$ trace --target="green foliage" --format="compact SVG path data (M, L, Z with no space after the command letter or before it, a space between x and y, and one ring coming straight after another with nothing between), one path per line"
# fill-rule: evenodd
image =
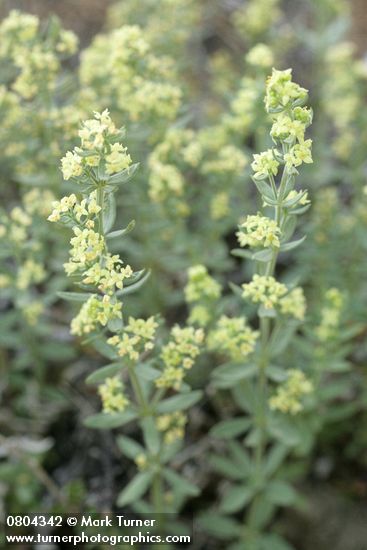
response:
M365 67L346 38L348 2L324 0L300 5L296 18L280 0L253 0L229 4L221 0L153 1L118 0L110 7L105 29L80 50L77 37L52 16L48 22L14 10L0 24L1 197L0 220L0 305L1 443L0 494L6 510L17 512L71 506L83 512L83 502L95 501L88 475L102 479L102 462L96 475L83 465L74 480L74 465L62 450L70 437L76 464L80 440L104 449L116 480L107 505L159 512L169 511L185 522L188 506L200 511L201 540L234 550L290 550L278 508L299 508L302 493L297 482L306 479L321 450L363 463L365 437L358 428L366 417L365 364L365 241L367 218L365 163L367 117ZM291 58L300 87L291 80L290 70L271 72L271 66L286 67Z

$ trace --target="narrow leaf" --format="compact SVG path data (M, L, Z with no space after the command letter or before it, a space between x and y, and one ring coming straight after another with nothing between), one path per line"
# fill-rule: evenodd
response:
M163 470L163 476L172 487L178 492L184 495L192 496L196 496L201 492L195 485L191 483L185 478L181 476L168 467Z
M235 513L243 509L246 504L250 501L254 493L253 488L243 485L238 485L240 486L235 486L228 490L223 499L220 506L222 512L230 514Z
M116 428L121 426L137 418L137 413L131 410L128 410L121 413L108 414L106 413L99 413L91 416L87 418L83 422L85 426L89 428L102 429Z
M65 300L70 301L85 302L91 295L92 297L92 293L75 292L59 291L58 290L57 295L58 297Z
M195 391L178 395L164 400L158 404L157 411L164 414L186 409L192 406L200 400L202 396L202 391L197 390Z
M107 378L115 375L121 372L122 368L121 363L112 363L97 370L91 374L86 378L86 384L98 384L102 382Z
M251 424L251 420L245 417L224 420L220 422L210 430L210 435L214 437L226 439L230 439L235 437L247 431Z
M296 248L302 244L305 240L307 236L306 235L301 238L297 240L282 244L281 243L280 251L283 252L292 250Z
M139 499L145 494L151 483L153 476L153 472L141 472L135 476L125 488L119 495L117 501L117 505L121 507L131 503Z
M135 220L132 220L125 229L118 230L111 232L106 235L106 239L111 240L116 238L121 237L129 233L134 229L135 225Z
M145 454L145 449L141 445L132 439L123 435L117 437L116 441L119 448L124 455L133 460L140 454Z

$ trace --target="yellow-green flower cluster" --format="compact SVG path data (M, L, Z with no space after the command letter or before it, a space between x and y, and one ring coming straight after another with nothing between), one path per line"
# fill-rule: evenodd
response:
M2 212L0 228L0 238L6 238L16 245L20 245L26 241L30 231L32 222L32 218L24 208L17 206L12 208L9 214Z
M164 443L170 444L178 440L183 439L184 435L184 429L187 422L187 415L181 411L176 411L175 413L158 416L156 420L156 424L157 428L160 432L164 432Z
M83 273L83 283L89 285L95 285L101 292L112 295L116 288L122 290L123 286L124 280L129 278L134 274L132 269L128 264L126 267L122 267L122 261L118 255L111 255L110 253L106 253L101 259L100 263L95 263Z
M188 269L188 282L184 290L186 302L191 306L189 318L188 320L189 324L197 324L200 326L205 327L211 319L211 308L214 302L220 297L221 289L220 285L209 275L206 267L202 265L196 265Z
M69 261L63 265L68 276L78 276L81 284L93 286L93 293L83 305L77 316L72 320L71 333L77 335L88 334L100 325L105 326L111 321L122 318L122 305L114 294L123 288L124 280L133 276L133 269L128 265L124 266L120 256L111 254L108 250L103 232L103 220L102 211L105 202L106 184L107 175L125 170L131 163L131 159L125 148L116 141L121 135L121 131L117 130L107 110L100 113L94 112L94 118L83 122L79 134L82 148L76 148L62 159L62 167L65 179L83 175L87 184L95 183L95 189L80 202L74 193L53 203L53 210L48 219L52 222L60 222L71 226L74 234L70 241L71 246ZM96 290L102 293L97 295ZM93 173L94 168L99 169Z
M210 210L211 218L216 221L224 218L228 215L230 211L229 196L227 192L223 191L215 194L212 198L210 204Z
M44 266L38 262L34 261L32 258L28 258L19 268L16 278L16 285L19 290L24 290L33 284L37 284L43 281L46 277L46 272Z
M256 215L251 215L247 216L244 222L239 226L240 231L236 233L240 246L243 247L247 246L254 247L266 247L279 248L280 244L279 237L281 233L280 229L276 221L267 217L258 214Z
M122 357L126 356L133 361L137 361L141 353L149 351L153 349L156 330L158 326L158 324L153 316L146 320L138 318L129 317L128 324L124 326L123 333L109 338L107 342L116 348L118 355Z
M80 223L83 217L83 223L85 222L87 227L90 228L94 227L94 222L92 218L98 214L101 210L101 206L97 204L96 195L96 190L90 194L88 198L78 202L76 195L72 194L64 197L59 201L55 201L52 203L53 211L47 219L52 222L56 222L60 220L63 215L65 215L69 218Z
M312 157L311 150L312 144L312 140L308 139L302 143L294 145L289 152L290 153L285 153L284 158L286 165L289 167L295 166L296 167L304 163L308 163L308 164L313 162Z
M161 142L157 146L149 158L150 177L149 178L149 194L151 199L155 202L163 202L171 196L180 197L184 194L185 179L179 167L182 162L192 168L198 166L202 156L202 149L196 138L194 131L187 129L177 129L175 128L168 131Z
M229 358L236 361L248 356L254 351L257 339L259 335L258 331L254 331L248 325L244 317L235 317L231 318L227 316L223 315L218 321L215 329L210 332L208 338L208 345L209 349L217 350L229 356Z
M248 52L246 56L246 60L249 64L257 67L268 68L272 66L274 62L274 58L273 54L271 50L267 45L262 43L258 43Z
M224 115L223 120L224 127L230 131L236 132L242 137L248 133L255 119L256 108L257 104L260 100L262 92L253 78L245 77L241 80L239 89L230 104L230 114Z
M218 151L216 158L203 162L201 169L201 174L223 174L232 173L239 176L248 163L248 159L240 149L233 145L226 145Z
M34 215L36 214L42 216L42 217L47 216L52 209L53 203L55 198L52 192L48 190L43 190L35 188L25 193L22 200L26 211L29 215Z
M75 147L73 151L68 151L61 161L61 167L64 179L77 178L89 167L98 167L103 161L106 174L111 175L122 171L129 168L132 162L130 155L127 152L127 148L120 143L115 141L122 133L121 129L117 129L111 119L108 111L106 108L102 113L94 112L94 118L83 122L79 135L81 142L81 147Z
M243 5L237 10L233 12L232 19L234 25L242 35L258 36L267 32L271 27L278 20L280 15L280 11L278 7L279 0L251 0Z
M321 311L321 321L319 325L316 329L316 333L319 340L323 342L331 339L336 335L340 322L345 299L343 294L336 288L331 288L325 293L326 304Z
M206 266L198 264L189 268L188 273L188 282L184 290L186 301L190 303L199 301L203 299L207 299L211 300L219 298L221 290L220 285L209 275Z
M243 298L249 298L252 302L261 304L267 309L272 309L279 304L281 299L287 292L287 288L283 283L279 283L273 276L262 276L258 274L254 274L251 282L242 285L243 291Z
M81 336L87 334L95 330L98 325L106 326L109 321L122 318L122 303L112 300L109 295L100 296L93 293L83 305L75 318L71 321L71 334Z
M72 247L70 251L70 261L63 265L68 276L78 271L86 270L87 266L95 262L100 258L105 250L105 238L99 233L89 228L82 229L76 226L72 229L75 235L70 241Z
M272 74L267 81L265 101L265 105L268 112L283 111L287 108L292 108L302 104L307 98L307 93L308 91L296 83L292 81L292 69L289 69L281 71L273 69Z
M107 13L107 21L110 28L117 28L122 25L126 24L133 25L137 23L142 26L144 33L144 37L148 37L149 41L153 50L172 55L174 54L175 58L185 56L186 52L185 44L189 40L193 30L197 28L200 23L201 13L201 7L197 0L162 0L157 3L156 0L142 0L138 3L134 0L124 0L124 2L116 2L112 4Z
M351 42L339 42L329 47L325 52L324 64L325 78L322 89L322 106L335 129L333 133L333 140L332 147L336 155L343 160L347 160L355 148L361 141L361 132L358 124L364 105L365 67L364 61L356 60L356 45ZM331 96L333 100L329 101Z
M258 179L276 176L280 162L284 162L289 171L293 171L303 163L312 163L312 157L311 153L312 139L305 140L305 131L312 121L312 110L302 106L307 98L307 90L292 81L292 70L279 71L273 68L272 74L267 81L265 101L266 109L272 115L273 123L270 133L275 143L282 146L282 153L276 149L269 150L259 155L254 155L254 161L252 167L255 173L254 177Z
M114 413L123 412L126 408L129 403L128 398L123 394L124 389L124 385L119 376L115 376L113 377L107 378L103 384L99 386L98 391L102 401L102 407L104 413Z
M177 211L184 215L190 213L184 198L187 178L195 174L199 177L205 176L213 185L217 185L225 178L227 189L232 180L240 176L248 163L247 156L237 147L228 143L228 133L223 123L195 132L190 129L183 129L175 128L168 131L163 140L156 147L149 159L150 176L149 181L149 195L153 201L161 204L167 201L169 205L174 204ZM224 213L220 213L221 218Z
M134 460L136 465L140 471L142 471L146 469L148 465L148 459L147 455L143 453L139 453L135 458Z
M285 296L281 298L279 304L281 313L285 315L290 315L299 320L303 320L305 315L306 307L306 302L303 290L301 287L297 287L292 290Z
M251 165L254 172L254 177L258 179L263 179L267 177L272 177L277 175L280 163L275 156L275 152L274 149L268 149L268 150L258 154L253 154L254 160Z
M51 32L43 32L38 18L29 14L23 14L16 10L12 10L8 16L0 25L0 57L9 57L17 71L17 76L12 85L13 90L26 100L34 99L40 94L54 91L57 84L57 77L61 68L61 58L75 53L78 43L76 35L70 31L65 30L55 24Z
M303 410L302 398L313 391L313 384L310 382L302 371L295 369L288 370L287 380L278 389L276 393L269 401L269 405L272 410L278 410L284 413L294 415Z
M125 25L120 28L104 35L98 35L93 41L91 45L82 55L80 72L81 82L84 87L90 87L94 92L96 102L114 103L119 110L130 116L131 120L136 120L153 115L165 119L173 119L178 111L181 101L181 89L173 83L175 75L173 61L165 56L158 57L152 53L150 44L146 39L143 29L136 25Z
M204 340L204 333L202 329L195 329L191 327L186 327L182 328L175 324L171 331L171 340L163 348L160 356L163 362L163 370L161 376L155 380L157 387L180 389L186 370L190 369L193 365L196 358L200 352L200 347Z
M43 312L44 310L44 306L41 302L37 300L34 300L24 306L22 310L22 313L25 318L27 322L30 326L34 326L36 325L39 318Z

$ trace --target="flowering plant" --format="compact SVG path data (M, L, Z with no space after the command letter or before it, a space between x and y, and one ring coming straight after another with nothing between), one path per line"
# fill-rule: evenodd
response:
M139 472L121 492L117 502L120 507L130 504L137 510L142 506L141 499L151 488L150 510L160 513L168 509L177 510L188 496L197 494L197 488L173 470L168 465L182 444L187 417L184 411L200 399L201 391L192 391L184 380L186 371L192 367L199 353L203 338L203 330L176 325L172 328L168 342L161 344L157 343L158 320L153 315L147 319L131 317L124 321L122 298L140 288L150 274L144 270L136 272L117 255L109 251L110 243L126 236L134 227L133 220L123 229L113 230L116 214L114 195L119 187L130 180L136 169L126 148L120 141L124 136L124 130L116 128L106 109L101 113L94 112L94 118L83 122L79 134L81 144L62 158L61 169L65 180L72 180L75 185L75 193L54 202L48 221L71 227L73 232L69 261L64 264L65 273L77 284L81 292L59 292L61 298L82 303L80 310L71 322L71 333L92 345L113 362L88 375L87 384L97 384L102 403L102 412L86 419L86 426L99 429L117 428L136 420L144 433L142 445L125 435L118 435L117 443L122 453L135 461ZM172 391L174 395L166 398L166 393ZM167 486L170 490L169 497L165 494Z

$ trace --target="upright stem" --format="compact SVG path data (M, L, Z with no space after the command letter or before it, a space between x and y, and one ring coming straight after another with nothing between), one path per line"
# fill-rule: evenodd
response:
M258 405L258 410L257 427L259 434L255 451L255 458L257 481L261 482L262 463L266 442L266 393L267 387L266 374L266 370L268 362L267 351L267 346L270 328L270 322L269 318L263 317L260 320L260 330L262 351L258 365L259 369L258 376L258 386L257 390L259 402Z
M102 184L100 184L97 189L97 196L96 201L97 199L97 203L101 208L101 209L98 214L98 232L102 235L104 235L103 220L104 197L104 188Z
M255 463L257 479L258 483L261 483L262 477L262 465L263 457L266 445L266 430L267 432L266 419L267 391L267 381L266 372L269 360L268 353L268 345L270 334L270 317L260 317L260 331L261 351L258 364L258 374L257 389L258 399L257 428L259 433L255 451ZM284 190L287 182L288 174L287 168L285 166L282 176L278 192L278 205L274 208L275 220L280 227L282 213L281 202L283 198ZM275 271L276 263L279 251L278 248L274 248L270 259L266 266L265 271L265 276L273 276ZM271 178L271 182L275 188L274 178Z
M143 415L147 412L148 405L145 398L143 391L138 378L136 375L134 368L134 365L129 365L128 370L131 383L134 390L135 396L139 406L141 407Z

